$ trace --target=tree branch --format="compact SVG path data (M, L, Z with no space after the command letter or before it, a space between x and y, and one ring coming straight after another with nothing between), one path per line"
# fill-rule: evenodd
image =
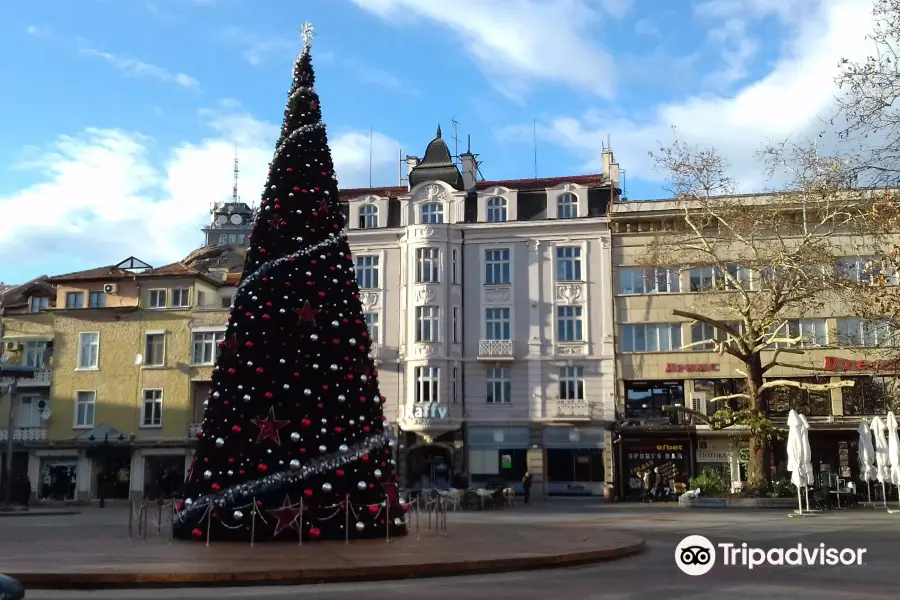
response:
M835 383L819 384L811 384L788 380L780 379L766 382L758 389L761 391L781 387L789 387L811 391L826 391L837 388L852 387L856 384L854 380L843 380Z
M776 348L774 355L768 363L762 367L762 373L764 374L776 366L786 366L778 362L778 358L781 353L786 353L798 355L806 354L804 350L795 348Z

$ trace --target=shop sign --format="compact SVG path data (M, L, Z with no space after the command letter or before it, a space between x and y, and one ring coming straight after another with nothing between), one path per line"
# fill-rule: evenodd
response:
M900 371L900 360L853 360L843 359L836 357L825 357L823 370L827 371L836 372L868 372L891 371Z
M561 495L602 496L606 485L605 483L586 483L574 482L570 483L562 482L545 483L546 494Z
M502 454L501 457L501 469L512 469L512 456L508 454Z
M667 363L665 370L668 373L680 373L684 372L691 373L697 373L720 372L720 365L716 363L685 364Z
M623 443L623 460L627 481L628 491L635 493L640 491L641 485L640 473L657 469L665 480L673 479L678 482L686 483L689 471L690 453L689 448L690 444L674 442L654 443L636 441Z
M405 415L407 420L428 423L437 423L448 420L448 407L439 404L435 402L428 402L411 405L407 405Z
M730 459L730 453L726 451L714 450L698 450L696 458L697 462L718 463L727 463Z

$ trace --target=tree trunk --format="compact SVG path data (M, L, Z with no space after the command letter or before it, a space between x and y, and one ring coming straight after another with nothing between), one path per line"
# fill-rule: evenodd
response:
M747 490L762 493L769 490L768 448L769 446L766 434L751 426L749 442L749 454L747 470ZM748 393L750 397L749 406L754 422L766 417L768 400L768 391L760 389L764 381L760 354L755 354L747 364L747 373Z

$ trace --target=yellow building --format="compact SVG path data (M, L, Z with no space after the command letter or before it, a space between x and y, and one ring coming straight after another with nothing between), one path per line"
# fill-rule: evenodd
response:
M117 265L62 275L47 279L55 288L55 301L37 313L7 318L7 336L13 335L13 325L26 336L40 324L44 340L52 335L49 395L37 423L40 433L20 442L23 421L15 423L16 450L27 453L27 473L37 500L60 501L84 501L98 498L101 492L106 499L155 496L158 492L172 492L183 481L190 454L190 442L202 418L203 404L210 391L212 367L224 332L234 291L233 282L226 269L201 271L181 262L155 268L132 257ZM21 388L16 397L21 403L25 387Z

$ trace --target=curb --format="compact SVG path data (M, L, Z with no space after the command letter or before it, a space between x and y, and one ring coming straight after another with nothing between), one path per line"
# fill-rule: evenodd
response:
M138 587L169 588L204 587L235 587L253 585L303 585L413 579L511 572L538 569L560 568L621 559L642 553L645 549L645 542L641 540L630 545L609 549L528 557L519 557L452 562L287 570L230 572L182 573L7 573L27 589L81 590L126 589Z
M0 518L13 517L29 517L52 516L59 516L76 515L81 514L81 511L75 510L64 510L29 511L0 511Z

